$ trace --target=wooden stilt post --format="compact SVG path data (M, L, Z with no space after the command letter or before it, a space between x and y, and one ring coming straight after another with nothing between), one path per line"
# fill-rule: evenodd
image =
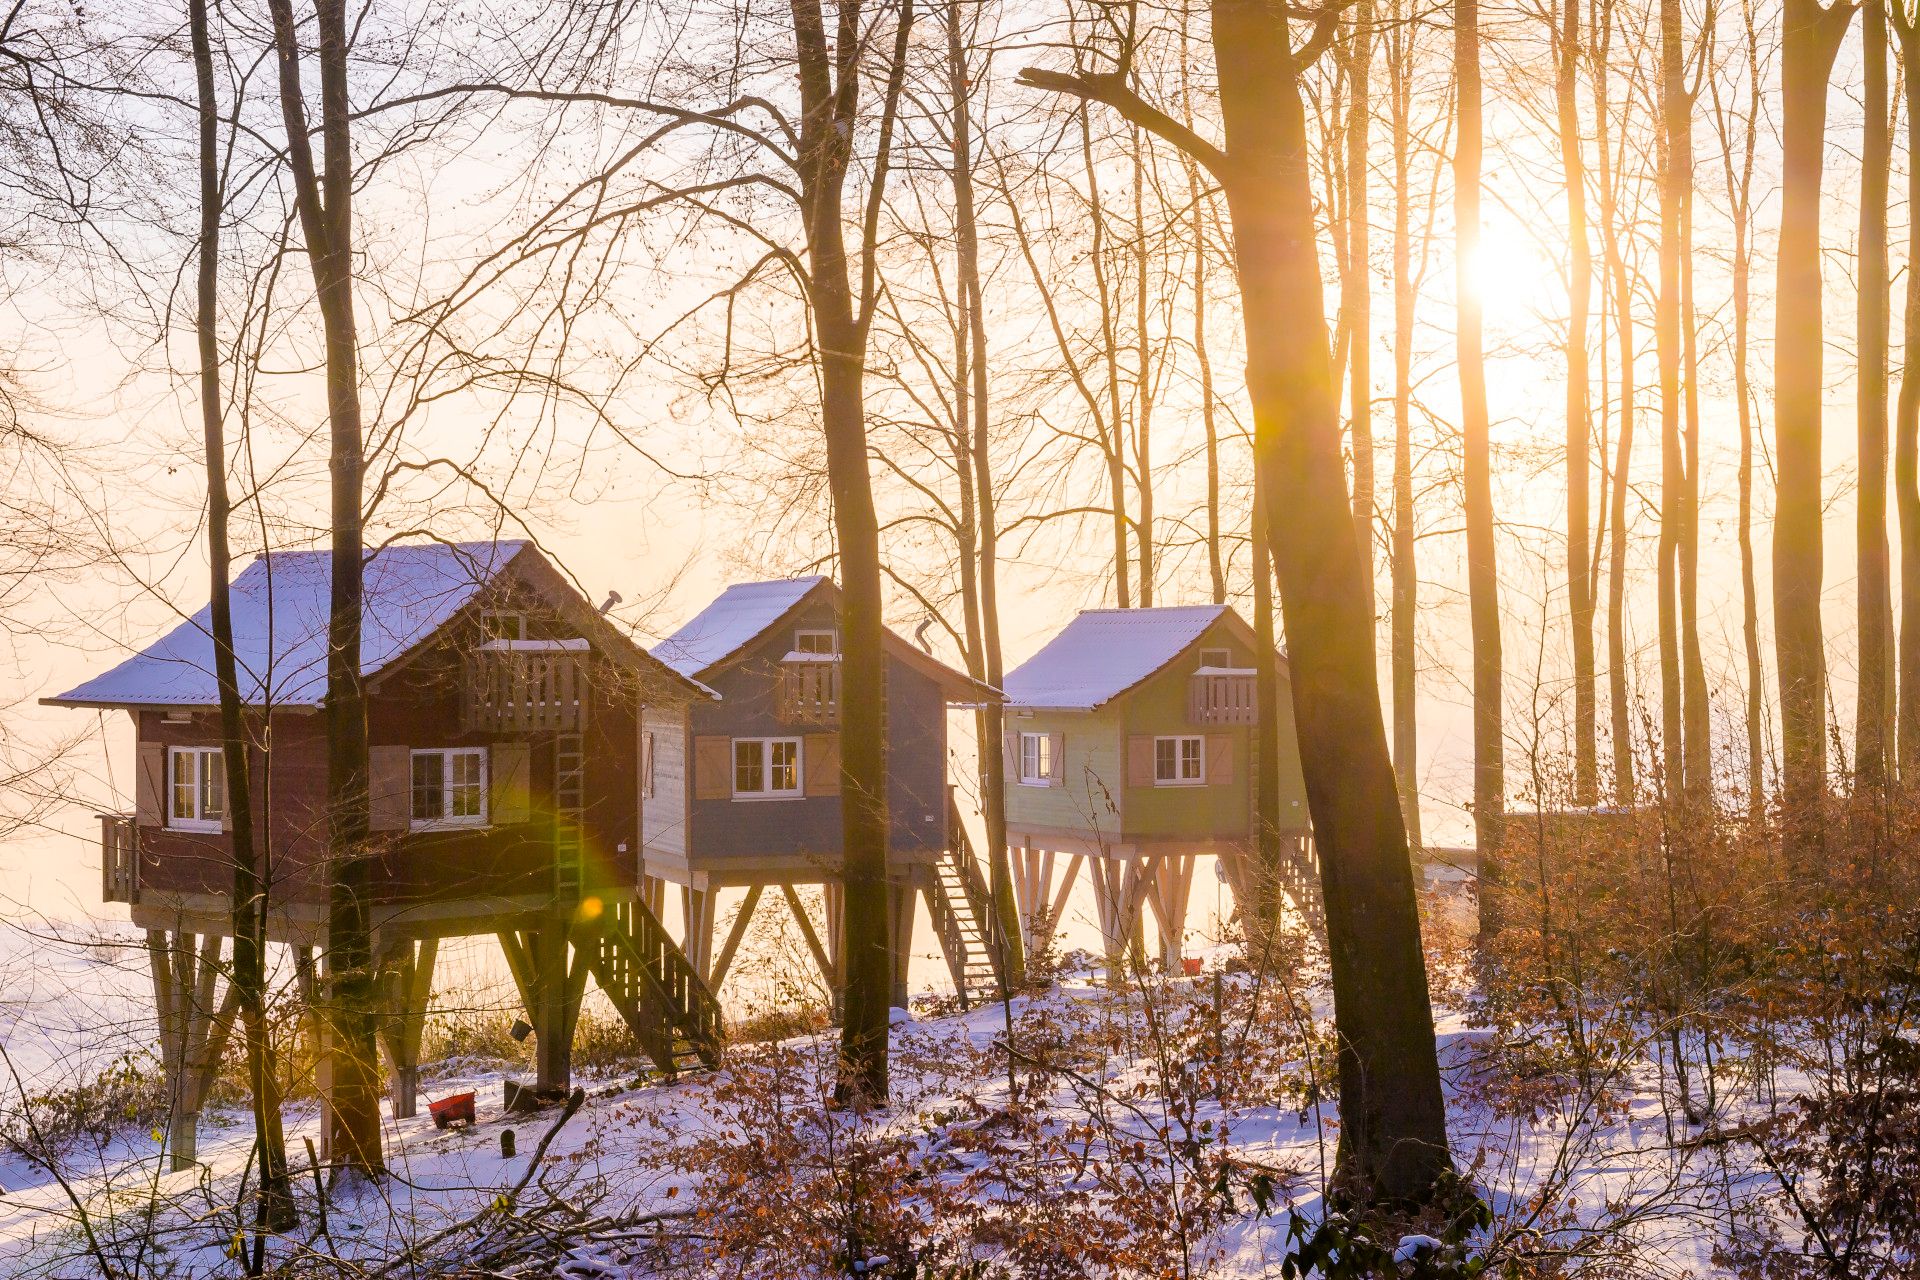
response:
M302 1020L311 1057L315 1065L315 1088L320 1104L318 1153L322 1161L331 1160L331 1138L334 1128L332 1109L330 1051L328 1021L323 1015L320 1002L319 972L321 963L315 948L301 943L292 947L297 988L302 1004Z
M386 1008L381 1027L381 1041L389 1059L392 1113L395 1120L416 1116L422 1040L439 940L430 937L420 940L401 940L389 950L389 960L383 975Z
M843 984L836 954L829 944L823 944L792 882L783 882L780 887L798 928L829 990L832 1015L837 1023L843 1013Z
M1196 858L1192 853L1159 857L1147 886L1146 901L1152 908L1158 924L1159 955L1164 969L1171 972L1177 967L1183 952L1185 924L1189 906L1192 879Z
M719 992L764 891L765 885L755 884L750 887L732 923L719 955L714 961L710 973L705 975L710 991L717 995Z
M198 936L184 931L148 930L146 939L154 988L163 1067L169 1098L168 1144L171 1168L177 1172L197 1164L197 1120L217 1072L238 1004L238 991L230 984L217 1007L214 1001L224 939L219 935Z
M713 952L712 947L715 928L715 904L718 894L718 889L701 889L689 885L681 887L685 929L685 939L682 945L682 950L696 970L704 976L710 971Z
M917 886L912 879L889 883L889 945L892 968L892 985L891 1004L899 1009L908 1007L911 946L918 900Z

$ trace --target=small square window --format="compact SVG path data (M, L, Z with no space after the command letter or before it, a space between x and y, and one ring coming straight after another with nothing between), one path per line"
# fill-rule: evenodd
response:
M834 655L838 654L837 633L831 629L810 629L795 631L794 651L807 654Z
M410 767L410 813L413 829L486 826L487 819L487 753L485 747L412 751Z
M489 641L496 640L518 641L526 639L526 620L523 614L507 611L486 611L481 614L481 626L484 638Z
M1234 664L1231 650L1223 647L1202 648L1199 652L1199 663L1200 667L1232 668Z
M772 798L795 797L803 794L801 744L798 738L756 738L733 740L734 790L735 798Z
M1154 781L1156 786L1199 785L1205 781L1204 738L1196 735L1157 737L1154 743Z

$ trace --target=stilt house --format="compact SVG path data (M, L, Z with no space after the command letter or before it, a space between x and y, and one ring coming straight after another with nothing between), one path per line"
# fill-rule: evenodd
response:
M1257 692L1255 634L1230 606L1085 610L1004 680L1008 701L1003 749L1008 782L1006 811L1015 893L1029 948L1048 943L1083 863L1089 869L1108 955L1117 957L1134 937L1144 909L1151 906L1158 921L1163 959L1178 957L1196 855L1218 854L1230 879L1242 884L1255 834L1255 728L1263 714L1279 719L1280 814L1287 840L1301 846L1310 832L1283 658L1277 704L1262 709Z
M676 672L719 692L719 701L685 701L646 709L650 797L644 844L645 873L659 894L667 882L681 885L688 931L684 947L717 991L764 891L776 887L785 899L831 988L840 985L839 896L843 854L839 733L841 689L848 680L884 680L887 717L887 792L896 1004L905 1000L905 965L918 891L926 896L959 987L979 991L993 982L984 886L952 801L947 772L947 711L1001 695L889 631L884 671L851 671L841 662L840 592L823 576L733 585L652 652ZM747 898L717 956L713 953L714 896L728 886L747 888ZM804 909L796 888L818 883L827 905L824 940Z
M389 545L366 556L361 669L366 679L372 825L370 912L387 1005L381 1036L392 1066L395 1115L414 1113L420 1035L440 938L495 933L505 950L537 1035L539 1087L554 1091L568 1084L570 1040L585 978L591 971L662 1067L718 1052L718 1007L657 921L637 904L645 814L642 721L714 699L712 691L652 658L597 612L528 542ZM149 939L167 1072L175 1095L174 1159L192 1160L193 1123L233 1015L234 994L213 1001L223 936L230 933L233 870L209 614L205 609L115 668L46 702L60 706L127 710L134 722L134 813L102 815L103 897L126 905ZM235 645L248 725L258 864L267 873L267 937L290 945L309 992L326 938L330 851L327 836L327 744L323 703L331 563L329 552L289 552L260 556L233 583Z

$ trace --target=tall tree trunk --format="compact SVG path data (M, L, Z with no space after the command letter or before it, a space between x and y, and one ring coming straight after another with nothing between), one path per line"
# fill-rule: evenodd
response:
M1368 153L1371 109L1370 84L1373 32L1371 0L1358 0L1351 11L1348 53L1349 99L1345 124L1346 248L1349 270L1345 288L1352 290L1341 306L1349 331L1349 392L1353 478L1353 517L1369 584L1373 582L1372 561L1375 479L1370 352L1372 282L1370 264Z
M371 882L368 746L364 679L360 664L363 592L362 511L365 467L353 282L351 105L347 85L348 27L344 0L315 0L324 173L315 168L301 78L301 57L291 0L271 0L280 97L298 213L323 324L330 438L331 573L325 689L329 894L326 1013L330 1039L332 1147L337 1173L375 1178L384 1173L379 1107L380 1087L374 1017L374 966L368 910Z
M1627 129L1622 121L1620 153L1615 152L1609 138L1612 123L1607 70L1611 32L1611 7L1602 3L1595 53L1591 61L1595 100L1599 190L1606 274L1612 286L1619 384L1618 427L1612 471L1612 500L1609 515L1607 630L1610 732L1615 804L1631 807L1637 800L1625 622L1626 553L1628 544L1627 514L1636 405L1633 285L1622 247L1619 187L1623 172Z
M1329 355L1300 73L1331 43L1338 12L1322 9L1303 49L1291 49L1286 12L1259 0L1212 0L1213 36L1227 149L1221 152L1137 97L1121 73L1076 75L1027 70L1025 82L1108 103L1206 161L1227 192L1245 320L1249 391L1255 417L1255 463L1267 540L1280 590L1302 767L1322 878L1336 1026L1342 1126L1337 1174L1344 1190L1367 1201L1427 1201L1451 1166L1414 884L1371 655L1372 597L1355 537L1340 441L1339 398Z
M1752 189L1758 121L1763 107L1761 66L1753 0L1742 0L1741 11L1748 86L1747 110L1736 153L1732 114L1719 99L1716 79L1708 82L1714 89L1715 117L1721 137L1732 239L1733 380L1739 430L1738 527L1742 585L1742 629L1746 668L1745 709L1747 757L1747 809L1750 822L1760 822L1766 811L1764 766L1766 755L1764 675L1759 632L1756 568L1752 534L1754 437L1751 378L1748 357L1751 330L1749 317L1752 258Z
M1857 324L1858 392L1857 624L1860 662L1855 734L1856 793L1870 801L1882 796L1892 770L1889 713L1894 694L1890 558L1886 525L1888 428L1887 398L1890 289L1887 244L1887 202L1892 143L1888 80L1886 0L1866 0L1863 9L1864 128L1861 161Z
M1903 791L1911 791L1920 780L1920 275L1910 264L1920 263L1920 217L1910 217L1903 327L1903 367L1896 410L1895 491L1901 551L1901 601L1898 646L1899 651L1897 739L1899 772ZM1892 8L1893 26L1902 50L1908 150L1908 206L1920 210L1920 129L1920 29L1903 3Z
M1477 848L1483 873L1490 868L1498 850L1504 801L1503 671L1494 516L1492 506L1490 431L1483 346L1481 302L1473 272L1479 254L1482 152L1482 98L1478 0L1455 0L1456 137L1454 159L1456 234L1457 337L1463 440L1463 470L1469 602L1473 656L1474 813Z
M1681 435L1680 338L1681 293L1678 274L1682 252L1680 214L1681 139L1690 107L1685 90L1685 50L1680 0L1660 0L1660 96L1659 285L1655 318L1655 335L1659 382L1662 468L1657 564L1658 636L1661 699L1662 795L1677 800L1684 788L1684 730L1678 606L1678 562L1686 480Z
M1776 308L1774 365L1777 490L1773 553L1775 636L1783 747L1783 834L1789 854L1809 866L1822 843L1820 811L1826 791L1827 758L1825 732L1826 677L1820 612L1823 575L1821 444L1823 341L1819 223L1828 83L1833 61L1854 10L1844 3L1822 8L1818 0L1784 0L1780 66L1782 86L1782 204L1775 297L1794 301Z
M208 496L210 609L234 878L230 912L234 937L231 982L237 994L254 1124L259 1179L255 1223L264 1232L287 1231L298 1222L289 1176L279 1090L267 1020L264 959L267 898L255 835L245 706L238 680L231 601L230 500L227 482L223 402L218 339L220 226L225 210L225 191L219 157L219 109L206 0L188 0L190 39L197 86L200 219L197 259L195 322Z
M958 426L967 440L975 534L972 546L962 553L974 558L974 590L977 600L977 677L998 689L1004 676L997 596L997 508L992 476L986 325L979 259L976 192L973 183L971 101L973 74L968 62L961 0L948 0L945 10L949 85L953 106L951 141L961 322L957 327L955 386ZM1025 984L1025 957L1010 869L1006 829L1005 718L1001 703L985 702L977 718L984 818L995 912L1007 952L1008 981L1015 986Z
M1139 551L1139 605L1150 609L1155 603L1156 554L1154 544L1154 480L1151 445L1153 397L1149 319L1149 273L1152 257L1147 237L1144 194L1148 156L1142 131L1132 130L1134 243L1136 383L1133 400L1133 467L1137 496L1136 534Z
M1588 550L1590 485L1589 458L1591 426L1589 418L1588 325L1593 268L1587 225L1585 178L1577 88L1580 47L1580 0L1565 0L1558 45L1556 92L1560 146L1566 188L1569 256L1569 312L1566 361L1567 570L1574 667L1574 803L1588 807L1598 801L1594 606Z
M1123 609L1133 607L1130 566L1129 527L1126 481L1125 415L1123 411L1119 362L1119 336L1115 316L1114 289L1108 277L1106 262L1107 225L1091 137L1091 121L1084 109L1081 113L1082 157L1088 184L1088 203L1091 233L1088 260L1094 275L1106 379L1108 424L1103 434L1110 495L1116 605Z
M1394 0L1391 29L1388 33L1394 187L1393 269L1394 329L1394 431L1393 510L1391 553L1391 673L1394 763L1402 814L1412 848L1422 848L1418 754L1416 635L1418 581L1411 435L1412 357L1418 288L1412 269L1410 162L1411 144L1410 108L1414 65L1413 28L1406 20L1404 0Z
M824 437L842 595L843 664L848 671L876 676L886 670L879 530L869 468L863 380L875 289L875 241L913 12L910 0L900 6L878 133L876 162L863 221L862 260L856 285L845 239L845 183L860 115L859 88L862 73L860 0L836 0L836 34L830 42L820 0L791 0L802 111L797 156L808 264L808 299L817 336ZM846 985L838 1096L854 1105L883 1104L887 1097L892 968L888 923L888 825L884 680L869 678L845 680L841 705L842 921Z

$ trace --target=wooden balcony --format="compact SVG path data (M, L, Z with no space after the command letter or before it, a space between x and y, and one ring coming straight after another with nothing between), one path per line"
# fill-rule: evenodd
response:
M133 904L139 900L139 871L138 838L133 814L98 814L101 824L102 881L103 901Z
M1253 725L1259 721L1258 682L1256 672L1250 669L1202 667L1189 680L1189 722L1198 725Z
M588 700L587 664L590 656L588 642L583 639L556 640L492 640L466 655L462 703L462 726L471 731L506 734L534 732L579 732L585 728Z
M839 723L841 663L837 655L789 653L781 664L777 697L777 716L787 724L830 725Z

